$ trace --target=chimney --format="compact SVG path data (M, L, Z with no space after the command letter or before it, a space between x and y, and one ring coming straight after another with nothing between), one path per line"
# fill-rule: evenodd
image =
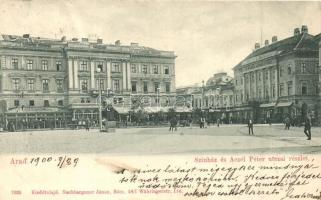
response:
M23 38L30 38L30 34L23 34Z
M120 44L120 40L116 40L118 41L115 41L115 45L118 46L120 46L121 42Z
M301 34L300 33L300 29L299 28L295 28L294 31L294 36Z
M138 47L140 45L137 43L133 43L132 41L131 46L134 47Z
M61 39L62 42L65 42L66 40L66 36L63 36Z
M265 46L268 46L269 44L269 40L265 40Z
M308 27L306 25L302 25L301 32L302 33L308 33Z
M78 38L72 38L72 41L76 42L77 40L78 42Z
M277 42L278 38L277 40L277 36L273 36L272 39L272 43Z
M260 43L255 43L255 49L259 49L260 47Z
M103 43L103 39L97 39L97 44L102 44Z
M82 38L82 42L88 42L88 38Z

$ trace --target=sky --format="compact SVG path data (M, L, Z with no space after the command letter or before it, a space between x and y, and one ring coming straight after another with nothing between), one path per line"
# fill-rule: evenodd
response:
M112 43L120 39L122 44L127 45L134 41L141 45L163 50L174 51L177 56L176 61L176 87L183 86L205 81L218 72L226 72L233 77L232 68L253 51L255 43L268 39L271 43L272 36L276 35L279 40L292 36L294 28L308 25L309 33L313 35L321 33L321 2L269 2L193 1L174 1L170 0L164 1L157 0L151 1L134 0L130 1L122 0L117 1L101 0L58 0L54 1L44 0L0 0L0 33L5 34L21 35L27 33L36 36L54 38L65 36L69 39L76 37L98 37L103 39L105 43Z

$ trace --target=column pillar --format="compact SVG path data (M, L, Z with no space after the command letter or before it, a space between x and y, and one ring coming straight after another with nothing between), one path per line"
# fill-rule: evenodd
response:
M74 61L74 87L75 89L79 89L79 85L78 74L78 61L76 58Z
M277 67L274 74L275 74L275 98L276 100L279 96L278 86L279 82L277 81L278 79L278 72Z
M95 65L94 61L90 61L90 73L91 83L91 87L89 88L94 89L95 89Z
M252 87L251 89L252 86L251 81L252 77L252 73L250 71L249 73L248 76L249 74L248 80L249 78L249 96L248 100L250 100L252 97L251 91Z
M261 96L264 100L264 86L265 88L264 83L264 70L260 70L262 71L260 72L262 76L261 77L261 88L262 88L261 92Z
M257 96L257 71L254 71L254 94L255 92L254 97L256 100Z
M111 61L109 60L106 61L106 66L107 80L107 88L108 88L112 89L111 76Z
M72 83L74 83L73 76L73 63L72 59L69 58L68 61L68 87L69 89L73 89L74 88L74 84Z
M122 64L122 85L123 91L126 91L128 89L127 86L127 75L126 77L127 72L126 67L126 63L124 62L120 63Z
M127 62L127 89L131 91L131 69L130 62Z
M268 68L268 91L269 95L268 93L269 99L270 101L272 97L271 82L271 68Z
M245 102L245 87L246 89L245 84L245 74L243 74L242 79L243 86L243 90L242 94L243 92L243 97L242 101Z

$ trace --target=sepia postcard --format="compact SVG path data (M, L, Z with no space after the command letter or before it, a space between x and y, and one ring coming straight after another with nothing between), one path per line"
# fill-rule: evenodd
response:
M95 200L222 199L256 199L265 200L321 199L321 1L239 1L125 0L121 1L101 0L14 0L0 0L0 200L69 200Z

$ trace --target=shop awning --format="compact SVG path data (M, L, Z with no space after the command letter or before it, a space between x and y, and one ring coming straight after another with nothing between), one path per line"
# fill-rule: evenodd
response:
M233 111L241 111L252 110L252 107L241 107L237 108L234 108Z
M288 107L292 105L294 103L292 102L280 102L275 106L278 107Z
M130 108L128 107L113 107L115 111L119 114L128 114L130 110Z
M258 107L263 108L274 107L275 105L275 103L267 103L263 104L259 104L261 105Z
M210 113L215 112L221 112L221 110L217 109L210 109L209 112L212 112Z
M176 112L181 113L187 113L192 112L192 108L184 107L176 107L175 110Z
M56 107L41 107L32 106L28 107L18 107L9 109L4 113L8 114L12 114L11 113L15 114L24 113L51 113L60 112L58 111L62 112L64 111Z

